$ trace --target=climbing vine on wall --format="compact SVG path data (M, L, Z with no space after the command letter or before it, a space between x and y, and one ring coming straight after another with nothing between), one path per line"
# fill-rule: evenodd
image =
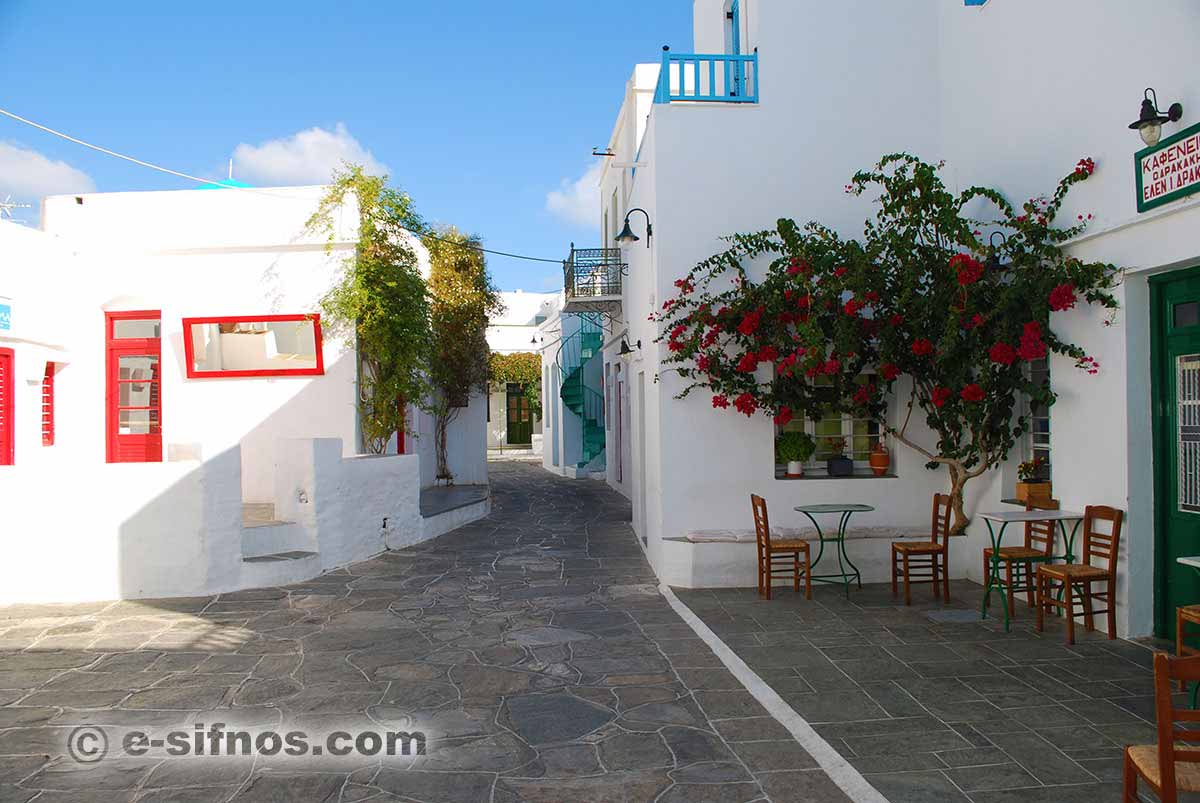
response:
M501 385L512 383L522 386L524 394L529 401L531 411L536 417L541 418L541 358L539 354L527 352L508 354L492 353L490 359L492 382Z

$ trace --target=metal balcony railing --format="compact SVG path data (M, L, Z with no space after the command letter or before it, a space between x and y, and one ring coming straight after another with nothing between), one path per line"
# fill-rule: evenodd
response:
M572 244L570 255L564 266L564 282L565 294L568 300L620 296L622 292L622 280L627 268L619 248L600 248L578 249Z
M723 54L675 54L664 48L658 86L655 97L655 103L668 103L680 101L741 103L757 103L759 99L758 82L758 54L745 55Z

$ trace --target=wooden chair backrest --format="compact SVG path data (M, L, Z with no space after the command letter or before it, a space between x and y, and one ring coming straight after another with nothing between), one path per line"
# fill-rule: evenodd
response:
M1175 762L1200 762L1200 749L1185 746L1200 743L1200 730L1196 729L1196 723L1200 723L1200 711L1187 708L1175 708L1172 697L1173 681L1200 682L1200 656L1174 658L1163 652L1154 654L1154 675L1157 728L1157 746L1159 761L1161 789L1161 800L1176 800L1177 794Z
M1096 565L1098 560L1109 571L1115 574L1117 567L1123 512L1109 506L1086 506L1084 520L1083 558L1085 563ZM1103 532L1096 526L1100 522L1110 522L1109 532Z
M760 557L769 549L770 541L770 531L766 500L755 494L751 494L751 501L755 524L756 544Z
M1051 555L1055 540L1055 523L1051 521L1026 521L1025 528L1025 548L1036 549L1042 552L1047 558ZM1026 511L1041 509L1035 502L1027 502Z
M948 494L934 494L933 501L931 531L931 541L942 546L947 546L950 532L951 498Z

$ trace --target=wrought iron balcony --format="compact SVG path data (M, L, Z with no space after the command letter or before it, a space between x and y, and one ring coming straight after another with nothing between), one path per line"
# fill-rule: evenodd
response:
M623 278L628 266L623 262L620 248L600 248L578 249L572 245L569 257L564 263L565 312L602 311L611 311L614 305L619 307L621 299Z
M758 82L758 54L745 55L733 54L675 54L664 48L658 86L654 102L662 104L683 101L735 103L757 103L759 99Z

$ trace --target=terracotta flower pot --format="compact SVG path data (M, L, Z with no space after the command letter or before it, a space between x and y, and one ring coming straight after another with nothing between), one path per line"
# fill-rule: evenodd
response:
M1051 499L1052 490L1050 482L1018 482L1016 485L1016 498L1023 502L1028 502L1032 500L1042 500L1047 501Z
M879 442L869 456L869 464L875 476L884 476L890 467L890 451Z

